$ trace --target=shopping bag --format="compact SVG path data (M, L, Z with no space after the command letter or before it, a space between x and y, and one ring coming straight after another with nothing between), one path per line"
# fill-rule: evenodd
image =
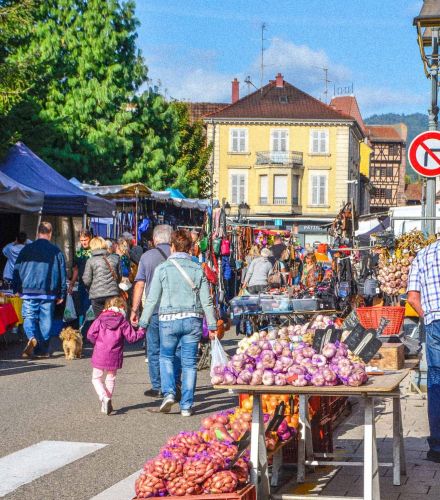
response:
M212 377L215 373L213 368L220 367L225 367L228 362L228 356L224 350L219 339L216 336L211 342L211 366L210 373Z
M93 321L95 319L95 315L92 307L91 304L87 311L85 317L85 321Z
M77 319L77 316L73 299L72 295L68 294L67 293L66 304L64 311L63 319L65 323L71 322Z

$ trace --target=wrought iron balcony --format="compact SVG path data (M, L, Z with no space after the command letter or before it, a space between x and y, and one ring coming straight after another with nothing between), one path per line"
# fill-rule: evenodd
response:
M276 205L286 205L287 203L287 197L274 197L273 200L273 204Z
M293 167L303 167L303 153L295 151L260 151L256 153L256 165L289 165Z

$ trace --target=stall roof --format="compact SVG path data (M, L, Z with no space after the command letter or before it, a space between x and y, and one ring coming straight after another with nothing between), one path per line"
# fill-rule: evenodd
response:
M114 203L92 195L76 187L41 159L22 142L18 142L10 150L5 160L0 166L0 170L13 179L25 185L44 193L43 213L50 215L79 216L86 214L98 217L104 217L111 216L115 207Z
M33 189L18 182L4 173L0 171L0 213L39 213L42 209L44 201L44 193L40 191Z
M135 197L137 193L141 197L150 196L151 191L144 183L134 183L122 185L107 185L105 186L82 183L74 177L69 180L70 182L79 188L94 195L98 195L104 197L108 197L113 199L131 197Z

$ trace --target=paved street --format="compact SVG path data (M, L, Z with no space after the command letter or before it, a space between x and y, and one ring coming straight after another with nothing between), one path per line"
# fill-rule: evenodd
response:
M59 466L54 462L54 470L18 488L6 495L7 499L49 500L53 499L88 500L138 471L146 460L156 454L169 435L185 430L198 428L203 415L232 406L232 398L219 391L213 391L208 382L208 372L204 371L199 378L196 399L196 416L184 419L178 413L165 416L152 413L158 404L143 395L147 382L145 359L141 345L127 347L123 368L118 375L114 397L115 414L109 417L102 414L91 383L90 348L85 348L85 359L67 362L59 351L51 360L25 361L21 359L19 346L0 347L0 419L2 426L0 441L0 498L5 471L1 461L3 457L45 441L66 441L76 443L94 443L102 446L97 450L91 449L82 457L66 465L63 449L59 454ZM128 500L134 496L123 496L115 490L98 498L109 500ZM23 481L29 481L34 469L33 464L27 462L22 473ZM36 459L44 463L50 459L46 452ZM26 450L26 455L33 457L32 450ZM127 486L123 483L121 491L127 491ZM131 478L128 483L133 485L135 479ZM9 474L6 483L12 482Z

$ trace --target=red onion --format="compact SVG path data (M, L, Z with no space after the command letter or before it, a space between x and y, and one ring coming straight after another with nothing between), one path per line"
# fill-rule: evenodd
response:
M272 346L270 342L265 340L261 340L263 341L259 341L258 344L259 346L262 350L263 351L267 350L272 351Z
M278 341L277 341L275 342L274 343L272 349L275 354L277 355L281 355L283 348L282 344Z
M319 354L314 354L311 359L312 364L318 367L323 367L325 366L327 362L327 358L323 355Z
M262 384L263 370L259 369L257 369L253 372L252 377L250 383L250 385L260 385Z
M333 343L329 343L325 345L324 346L322 350L322 355L323 355L328 359L332 358L336 354L337 350L336 345Z
M272 370L265 370L263 374L262 379L263 385L269 386L274 385L275 379L274 372L273 374Z
M304 375L299 374L295 380L289 381L290 385L297 387L301 387L309 385L308 384L308 382Z
M268 350L263 350L260 356L260 358L264 366L264 368L273 368L275 364L276 360L276 358L273 352L272 351L267 349Z
M258 344L254 343L250 345L245 352L247 356L252 357L250 358L255 358L260 355L261 351L261 349Z
M273 371L276 373L285 373L287 370L287 368L285 368L281 360L282 359L277 359L273 368Z
M363 374L359 371L353 371L344 382L344 384L349 386L356 387L361 386L364 382L364 378Z
M224 378L224 385L235 385L236 383L236 378L233 374L228 371L225 371Z
M211 377L211 381L212 385L220 385L224 383L224 376L222 375L215 375Z
M283 348L281 355L287 357L292 358L292 352L290 346L287 346Z
M319 387L320 387L324 386L325 382L324 376L323 376L321 372L318 372L313 375L312 376L311 381L312 385Z
M312 357L315 353L315 351L311 346L307 346L302 349L302 355L306 358L312 358Z
M279 359L281 362L285 370L286 370L291 366L293 365L293 360L291 357L282 355Z
M237 384L242 385L249 385L251 381L252 377L252 372L248 370L242 370L239 374L237 378Z
M286 385L286 379L284 374L279 373L275 375L275 385L278 386L282 386Z
M338 382L336 373L328 367L324 367L322 370L322 374L324 378L325 382L325 385L337 385Z
M288 375L305 375L306 373L306 369L302 366L296 365L292 365L292 366L288 368Z

